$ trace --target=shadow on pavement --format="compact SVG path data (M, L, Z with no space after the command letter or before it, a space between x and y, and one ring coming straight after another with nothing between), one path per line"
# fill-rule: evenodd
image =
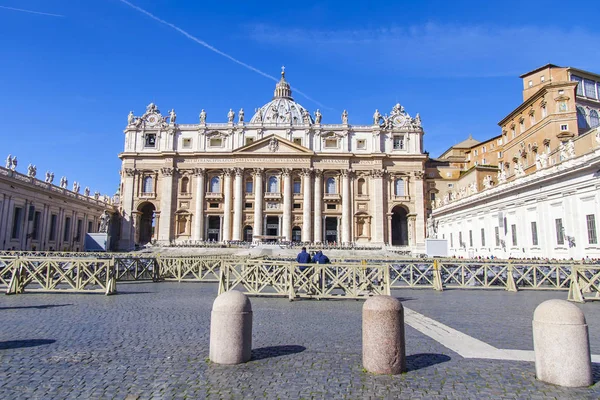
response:
M264 347L252 350L252 354L251 361L255 361L270 358L288 355L293 354L300 353L306 350L305 346L293 345L285 345L281 346L274 346Z
M600 381L600 363L592 363L592 378L593 384L591 385L595 385L599 383Z
M24 306L4 307L0 307L0 311L2 310L6 310L27 309L45 309L59 307L71 306L74 304L59 304L55 305L44 305L28 306Z
M30 339L28 340L1 341L0 342L0 350L15 349L19 348L34 347L38 346L52 344L57 340L49 339Z
M415 371L420 369L425 368L451 360L451 357L443 354L425 353L415 354L407 356L406 359L407 371Z

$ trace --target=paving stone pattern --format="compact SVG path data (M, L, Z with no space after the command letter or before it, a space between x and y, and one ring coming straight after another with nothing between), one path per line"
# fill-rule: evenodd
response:
M49 294L29 293L17 296L0 296L0 399L92 398L97 399L219 399L242 398L291 399L377 399L381 398L442 399L536 399L549 398L598 399L600 395L600 365L594 365L594 387L575 389L562 388L535 381L534 363L465 359L410 327L406 328L408 372L398 376L376 376L363 372L361 361L361 301L343 300L290 302L286 299L251 298L254 314L253 359L244 365L222 366L208 362L210 312L216 293L216 285L195 283L119 283L119 295L108 297L96 294ZM404 290L393 293L404 300L406 306L500 348L531 349L531 314L536 305L548 298L564 298L566 293L529 292L511 293L480 291L449 291L442 293L420 290ZM600 303L583 306L590 325L597 328L600 312ZM598 335L592 335L592 351L598 355Z

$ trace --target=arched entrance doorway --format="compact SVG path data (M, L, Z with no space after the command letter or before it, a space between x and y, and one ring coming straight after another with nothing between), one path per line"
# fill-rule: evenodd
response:
M292 229L292 241L295 242L300 242L301 240L301 228L297 226L294 226Z
M138 211L141 213L139 227L139 244L142 245L150 243L154 234L154 218L155 206L151 203L147 202L142 204L138 207Z
M253 228L250 226L245 226L243 230L243 235L245 243L246 242L252 242L253 238Z
M208 217L207 240L215 242L219 242L220 240L221 217L219 216L212 215Z
M408 225L407 212L405 208L401 206L395 206L392 211L392 225L391 229L392 233L392 246L409 246L408 235Z

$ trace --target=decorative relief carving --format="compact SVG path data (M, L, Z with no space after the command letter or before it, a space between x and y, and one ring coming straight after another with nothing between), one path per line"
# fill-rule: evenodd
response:
M304 177L308 176L308 177L312 176L313 172L313 169L309 168L303 168L300 174L301 175Z
M287 177L291 175L292 171L292 169L290 168L282 168L282 175L283 177Z
M135 174L136 170L132 168L126 168L125 167L124 172L127 177L133 177Z
M172 176L174 172L174 168L168 167L164 167L160 169L162 176Z
M383 178L384 176L387 172L385 169L375 169L369 172L373 178Z
M204 176L206 172L206 169L204 168L193 168L192 170L194 175L197 176Z
M262 176L264 173L264 168L254 168L251 173L252 173L253 176Z
M234 169L235 176L242 177L244 174L244 170L245 169L237 167L239 168L234 168L233 171Z
M319 178L323 176L323 172L325 172L321 169L314 169L314 175L315 177L319 177Z
M424 177L424 172L422 171L414 171L413 174L414 178L418 180L422 180Z

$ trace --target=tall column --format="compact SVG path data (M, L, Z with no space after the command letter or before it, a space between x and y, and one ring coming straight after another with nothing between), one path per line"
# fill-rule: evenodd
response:
M254 211L253 241L257 241L254 237L263 235L263 199L264 195L263 184L263 168L256 168L252 171L254 178L254 183L253 187L255 196Z
M312 226L311 222L312 214L311 204L312 198L312 183L311 181L312 169L306 168L302 170L303 184L303 219L302 234L301 238L302 242L311 242L311 234Z
M134 236L133 219L134 189L134 180L135 170L130 168L125 168L122 173L123 185L123 193L121 193L122 213L121 232L119 248L122 250L129 250L134 248Z
M371 175L372 189L370 193L371 212L373 217L372 229L371 232L371 243L382 244L385 242L384 236L385 210L386 199L384 198L383 183L384 170L372 170Z
M322 207L323 201L323 185L322 180L323 170L315 170L314 173L315 174L314 183L315 192L314 197L314 243L322 243L323 241Z
M230 169L226 169L224 172L224 199L223 222L223 235L221 241L225 242L231 240L232 199L231 176L234 170Z
M415 208L415 212L417 216L415 223L415 245L423 250L425 249L425 208L423 170L414 171L415 183L414 200Z
M242 227L243 193L243 184L244 168L235 168L234 195L234 205L233 228L233 233L232 240L237 241L242 240Z
M195 168L193 171L196 176L196 195L194 227L192 236L194 241L200 241L204 240L204 216L205 194L206 190L205 183L205 169L201 168Z
M281 171L284 179L283 192L283 212L282 231L280 235L285 237L285 241L291 241L292 237L292 201L293 197L292 190L292 170L288 168L285 168Z
M352 171L348 170L341 170L342 178L342 234L341 243L345 244L351 242L351 233L352 229L351 224L351 203L352 201L350 193L350 182Z
M172 225L172 201L173 177L174 169L170 167L161 168L162 180L162 185L160 206L161 216L161 225L159 229L159 238L158 240L169 245L171 239ZM133 215L131 215L131 225L133 226Z

